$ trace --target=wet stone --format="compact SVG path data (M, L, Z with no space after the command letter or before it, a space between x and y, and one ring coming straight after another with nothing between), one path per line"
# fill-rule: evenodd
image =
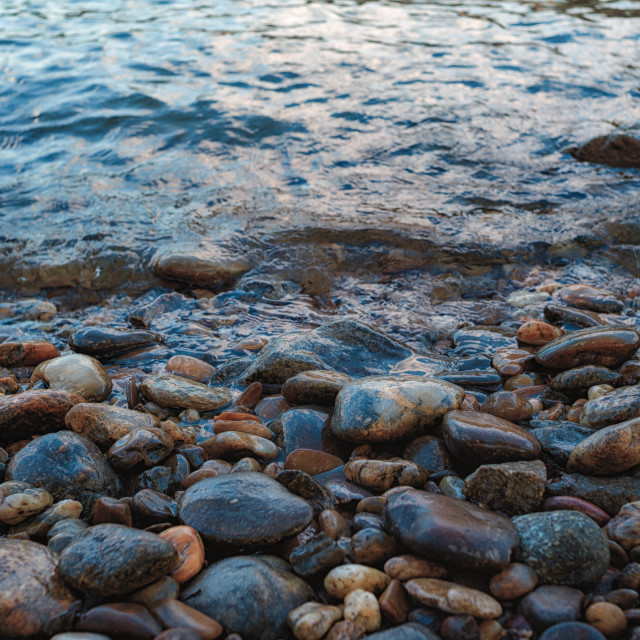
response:
M621 377L619 373L607 368L593 365L587 365L585 366L571 369L561 372L550 380L549 385L553 390L570 395L584 395L589 388L595 385L606 384L616 385L620 381Z
M494 598L480 591L454 583L436 579L426 578L422 579L411 579L404 585L411 597L422 604L435 607L448 613L469 615L480 618L496 618L502 614L502 607Z
M9 483L0 484L0 522L10 525L18 524L30 517L39 513L52 504L53 498L50 493L42 489L22 485L22 483Z
M342 615L341 611L338 607L312 602L304 604L290 612L287 617L287 622L297 640L319 640L327 633L334 623L341 619Z
M337 545L335 541L323 533L316 535L300 546L296 547L290 555L289 561L295 573L304 578L308 578L317 575L321 575L326 573L333 568L343 563L345 559L345 552Z
M287 563L271 556L240 556L225 559L206 568L182 590L181 598L185 603L219 622L227 633L238 633L245 640L276 640L287 636L287 614L315 596L312 590L303 580L289 572Z
M410 442L405 448L403 452L403 458L415 463L428 472L433 473L453 468L453 460L443 439L433 436L428 435L421 436Z
M109 497L102 497L97 500L93 506L91 517L92 524L99 524L108 523L121 524L125 526L132 526L132 517L130 505L128 503Z
M444 438L448 448L454 456L480 463L504 462L520 460L529 460L537 458L540 452L540 446L536 439L522 428L506 420L484 413L472 411L451 411L445 415L442 426Z
M111 465L115 468L122 471L129 471L139 464L149 467L156 465L170 454L173 448L173 441L165 432L158 428L151 427L137 429L123 436L110 447L107 457Z
M26 482L49 491L55 500L71 499L80 502L89 514L96 499L104 495L116 497L120 490L119 480L96 445L85 437L66 431L48 434L34 440L18 452L8 463L5 479Z
M94 633L90 632L77 631L75 632L66 632L57 634L50 639L52 640L111 640L108 636L101 634Z
M177 504L175 500L160 492L149 489L142 489L133 496L131 507L134 522L136 526L145 527L160 523L173 522L177 516Z
M540 460L532 461L513 462L481 466L465 480L464 492L467 498L486 504L492 509L512 515L524 514L535 510L542 501L547 476L545 465Z
M480 354L484 354L490 356L501 348L517 348L516 331L502 327L486 326L475 326L460 329L453 334L453 338L455 346L454 353L461 356L468 356Z
M307 501L313 507L314 512L318 514L324 510L335 507L338 502L335 496L319 482L310 475L300 471L294 470L285 470L276 474L276 480L288 489L291 493L299 496Z
M309 405L316 404L330 407L334 405L337 394L351 380L349 376L333 371L314 370L302 372L287 380L282 387L282 395L290 402L297 405Z
M530 419L534 412L532 405L524 398L510 391L501 391L489 395L481 407L481 411L512 422L517 422Z
M343 616L346 620L350 620L360 626L368 632L372 632L378 630L381 625L381 614L377 598L371 593L365 590L359 589L355 589L345 596Z
M324 587L328 594L334 598L340 600L344 598L348 593L356 589L368 591L379 595L388 585L391 579L388 575L374 568L363 565L353 563L339 566L331 570L324 579Z
M512 600L520 597L530 592L536 587L538 580L537 575L533 569L527 565L520 563L512 563L508 567L492 577L490 583L490 590L492 595L501 600Z
M118 440L132 431L139 428L149 428L157 426L157 420L153 415L105 404L86 403L82 402L70 409L64 419L67 427L74 432L87 437L98 445L101 449L106 450Z
M210 458L225 458L231 460L237 460L247 456L254 456L260 459L269 460L276 458L279 453L279 449L277 445L262 437L234 431L227 431L207 439L200 443L203 449L206 451Z
M539 632L557 623L572 621L580 618L582 606L585 596L580 590L571 587L551 585L542 585L523 598L518 607L518 611L526 618L535 630Z
M441 629L441 634L444 640L478 640L478 625L474 618L470 616L460 616L448 616L443 622Z
M177 551L179 559L178 565L171 571L171 576L178 584L182 584L199 573L204 564L205 558L205 550L201 539L198 533L192 527L184 526L177 526L164 530L158 536L171 543Z
M567 510L577 511L589 517L601 527L605 525L610 519L607 513L598 507L582 499L570 496L555 496L545 500L542 506L542 510L546 511Z
M273 436L273 435L269 428L265 426L260 422L253 420L219 420L214 422L213 429L214 434L219 434L228 431L234 431L257 436L270 440Z
M350 559L355 563L376 566L381 566L391 557L398 553L400 550L399 546L393 537L378 529L368 528L364 528L355 533L351 539Z
M534 513L513 518L520 537L520 543L514 558L529 565L536 571L541 583L581 587L585 587L595 584L605 572L609 564L609 551L606 537L600 528L588 517L580 513L572 511L556 511L543 513Z
M622 546L625 550L629 550L636 546L640 545L640 502L633 502L623 506L619 513L605 525L605 531L608 537Z
M127 599L132 602L144 605L148 607L154 602L158 600L167 598L174 599L178 598L180 590L179 584L172 578L168 576L163 576L154 582L132 593L127 595Z
M159 599L148 606L154 617L166 628L188 628L196 631L202 640L213 640L222 634L222 626L215 620L178 600L172 599Z
M112 604L104 604L93 608L81 614L75 624L75 629L101 633L108 633L120 637L125 636L133 640L152 640L163 629L147 609L141 605L129 603L114 603Z
M374 490L385 491L396 485L403 486L422 487L428 479L428 473L416 464L406 461L362 460L353 460L344 465L344 473L348 480Z
M82 505L78 502L74 500L65 500L55 503L40 513L21 523L11 528L10 535L19 535L38 540L43 540L51 527L60 521L71 518L79 518L82 512Z
M22 341L18 342L8 341L0 344L0 366L8 368L34 366L42 362L60 356L54 345L45 341Z
M562 300L572 307L582 308L601 313L610 313L614 314L619 313L624 309L624 302L619 296L608 291L587 285L581 284L572 284L560 290L560 296Z
M509 563L512 551L518 541L517 531L509 519L471 504L440 495L409 489L389 496L385 512L385 516L389 531L397 540L419 555L439 562L450 563L465 569L495 571L505 568Z
M153 268L156 275L162 278L205 287L220 286L234 281L250 269L250 263L243 257L231 255L218 246L213 254L209 250L206 257L191 254L169 253L160 253L155 258Z
M165 367L168 372L173 375L194 380L198 382L205 383L211 379L215 373L215 368L203 360L191 356L181 355L177 355L171 357L167 362Z
M144 379L139 385L140 392L148 399L164 408L173 410L194 409L200 412L214 411L230 403L232 399L230 391L223 387L210 387L204 384L177 376L166 374L165 375L151 376Z
M464 391L455 385L435 379L404 376L400 377L390 377L378 376L353 381L344 387L338 395L331 425L331 431L336 437L352 442L380 442L397 440L413 435L419 435L420 431L436 422L449 410L458 408L464 399Z
M584 405L580 420L581 424L592 429L601 429L607 426L627 421L640 416L640 387L632 386L618 389L590 401Z
M527 322L520 326L517 333L517 337L520 342L529 345L540 346L544 345L561 336L562 332L559 328L539 320L533 320Z
M594 433L592 429L567 421L555 421L533 420L529 425L534 428L529 432L541 445L543 456L564 467L567 463L574 448L581 442Z
M207 544L218 544L240 546L262 544L272 544L288 536L301 532L310 522L313 512L308 503L285 489L280 483L262 474L252 473L237 473L208 478L191 486L180 496L178 504L179 516L183 523L196 529Z
M63 581L57 569L58 556L44 546L34 542L21 540L0 539L0 583L2 587L0 594L0 635L4 638L27 638L37 635L51 635L66 628L72 621L79 604L76 597Z
M289 453L285 461L285 469L293 469L302 471L312 475L320 474L336 468L342 465L343 461L336 456L323 452L310 449L298 449Z
M506 347L497 349L494 353L491 363L494 368L503 376L513 376L521 374L535 361L535 355L524 349Z
M87 402L101 402L108 397L112 389L111 379L105 369L99 361L93 357L81 354L72 354L58 357L42 363L35 369L31 378L32 385L42 379L49 388L79 395Z
M592 626L581 622L568 622L558 624L548 628L540 637L539 640L605 640L605 636Z
M580 442L573 450L567 463L567 470L588 475L610 475L619 473L632 468L640 463L640 419L636 418L631 420L602 428Z
M31 390L9 397L0 398L0 443L10 443L36 435L57 431L65 428L65 416L73 406L84 400L79 396L65 391L43 390Z
M444 566L436 562L432 562L419 557L405 554L396 556L386 561L384 565L384 570L391 578L405 581L414 578L443 578L447 577L448 571Z
M170 543L154 534L115 524L101 524L89 528L72 541L64 550L60 557L60 570L66 581L79 591L96 595L117 595L127 593L150 583L174 569L178 562L178 554Z
M449 476L445 476L440 482L438 486L439 492L443 495L460 500L466 500L466 497L464 493L464 482L461 478L451 475Z
M332 441L336 439L331 434L327 423L329 414L324 410L319 410L307 408L296 408L283 412L270 426L276 435L274 441L288 454L298 449L309 449L331 453L336 453L332 449Z
M160 336L154 332L139 330L125 331L107 327L100 327L94 326L80 329L69 337L69 345L73 351L96 357L107 357L156 344L161 341Z
M568 369L590 364L611 368L615 368L631 357L638 349L640 345L640 337L636 331L630 328L606 326L578 330L567 334L549 343L540 349L536 355L536 360L540 365L553 369Z
M47 533L48 547L53 551L59 554L72 540L86 529L88 525L85 521L75 518L70 518L59 521L52 526Z
M318 523L324 533L333 540L343 536L350 536L350 530L346 521L342 515L333 509L326 509L321 512L318 517Z

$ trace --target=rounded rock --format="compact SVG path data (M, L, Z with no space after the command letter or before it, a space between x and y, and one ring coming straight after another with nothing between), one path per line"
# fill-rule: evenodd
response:
M308 602L290 612L287 616L287 621L293 633L297 640L319 640L327 633L334 623L342 618L342 613L339 607L313 602Z
M341 600L350 592L356 589L363 590L379 594L387 587L391 579L388 575L374 568L357 564L344 564L333 569L328 573L324 580L324 586L326 591L334 598Z
M505 569L492 577L490 583L490 590L493 595L501 600L512 600L520 597L530 592L536 587L538 580L537 575L533 569L526 564L518 563L513 563Z
M361 589L355 589L346 595L344 602L344 618L353 622L360 626L367 632L372 632L378 630L381 624L381 613L378 601L372 593Z
M623 610L614 604L607 602L598 602L590 605L585 612L585 618L588 623L608 637L614 637L623 633L627 627L627 620Z
M169 528L161 532L159 536L172 544L178 553L179 559L179 563L172 572L171 576L178 584L182 584L199 573L204 564L205 556L204 546L200 537L196 530L191 527L183 525Z
M163 408L175 410L194 409L200 412L214 411L230 403L232 399L229 389L222 387L212 387L177 376L168 374L148 377L139 384L139 391L148 399L154 402Z

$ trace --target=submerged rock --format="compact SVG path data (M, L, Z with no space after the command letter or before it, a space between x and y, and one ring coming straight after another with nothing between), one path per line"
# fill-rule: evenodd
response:
M154 270L155 274L162 278L203 286L218 286L230 283L248 271L251 267L250 263L242 256L230 254L219 248L207 253L206 257L189 254L161 254L155 258Z
M97 357L107 357L154 344L161 341L161 337L157 334L149 331L136 330L128 331L105 327L93 327L81 328L69 337L69 345L73 351Z

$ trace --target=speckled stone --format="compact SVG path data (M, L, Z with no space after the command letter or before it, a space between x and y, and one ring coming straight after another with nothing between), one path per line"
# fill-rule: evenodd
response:
M561 372L557 375L549 382L549 386L554 390L571 395L584 394L588 389L594 385L605 384L617 384L621 377L619 373L606 368L592 365L585 366L576 368Z
M581 424L593 429L601 429L607 426L631 420L640 416L640 386L628 386L613 391L588 402L584 405L580 420Z
M175 410L194 409L200 412L214 411L230 403L232 399L229 389L222 387L210 387L204 384L177 376L165 374L145 378L139 385L140 392L148 399L165 408Z
M337 396L334 414L331 423L331 431L336 437L352 442L380 442L396 440L419 434L421 430L435 423L449 410L458 408L464 399L464 390L460 387L434 378L406 376L376 376L353 381L344 387Z

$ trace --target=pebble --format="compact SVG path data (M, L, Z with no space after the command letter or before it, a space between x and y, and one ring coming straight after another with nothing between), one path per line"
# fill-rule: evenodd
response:
M285 469L293 469L302 471L312 475L320 474L331 470L343 465L343 461L338 457L331 454L310 449L296 449L287 455L284 465Z
M10 443L33 436L57 431L65 428L65 416L73 406L84 401L81 396L64 391L46 390L32 390L8 397L0 398L0 443Z
M539 640L606 640L605 636L600 633L597 629L587 624L580 622L568 622L557 624L548 628L539 638Z
M328 573L324 580L324 587L328 594L336 599L341 600L350 592L357 589L368 591L372 593L381 593L388 585L391 579L387 574L368 566L357 564L344 564L333 569Z
M338 453L332 445L337 440L328 429L328 422L329 416L328 411L324 409L297 408L287 410L271 423L270 427L276 435L275 442L288 454L298 449L309 449L331 453Z
M340 390L352 380L349 376L333 371L312 370L302 372L287 380L282 386L282 395L290 402L297 405L319 405L332 407Z
M448 448L454 456L479 463L503 462L536 459L540 452L540 446L536 439L522 428L506 420L482 412L466 411L450 411L444 417L442 427L444 438Z
M498 601L481 591L450 582L437 579L423 578L409 580L405 585L410 596L422 604L435 607L448 613L469 615L480 618L498 618L502 613L502 608Z
M449 497L464 501L466 497L464 493L464 482L461 478L451 475L449 476L445 476L440 482L438 486L438 491L442 494Z
M560 289L560 298L570 306L581 308L600 313L620 313L624 308L624 302L616 295L608 291L598 288L583 284L573 284Z
M81 396L86 402L101 402L108 397L112 389L112 382L106 370L98 360L90 356L79 354L71 354L58 357L44 362L38 365L31 376L32 385L42 379L50 389L64 391Z
M445 578L448 574L446 567L439 563L426 560L417 556L409 555L399 555L387 560L384 565L384 570L391 578L405 581L414 578Z
M558 338L562 335L561 329L545 322L538 320L533 320L527 322L520 326L517 332L517 339L522 343L537 346L542 346Z
M530 433L541 445L543 457L547 457L560 466L565 467L574 448L582 441L593 434L593 430L568 421L533 420L530 424L531 429Z
M346 521L342 515L333 509L325 509L319 514L318 519L319 526L326 535L332 539L335 540L343 536L350 536L350 529Z
M68 627L80 604L76 596L63 581L57 569L58 556L45 546L31 541L7 539L0 539L0 612L0 636L4 638L20 638L54 634Z
M589 517L601 527L608 523L610 519L608 514L601 509L587 501L582 499L569 496L555 496L545 500L542 506L542 510L546 511L567 510L577 511Z
M576 620L580 618L584 595L580 590L571 587L552 585L544 585L537 588L523 598L518 607L518 611L523 615L535 630L539 632L557 623Z
M344 465L344 473L348 480L374 490L385 491L396 485L403 486L422 487L428 478L428 473L416 464L406 461L364 460L353 460Z
M492 595L501 600L513 600L522 596L530 592L536 587L538 580L537 575L533 569L527 565L520 563L514 563L492 577L489 586Z
M203 287L213 287L231 283L250 269L251 265L244 257L229 254L220 248L216 248L214 252L207 251L207 257L202 257L196 254L164 253L160 252L155 258L153 268L156 275L162 279L173 280Z
M529 401L516 394L511 391L499 391L488 396L482 405L480 411L484 412L511 422L517 422L530 419L535 411Z
M334 624L326 638L326 640L359 640L366 634L363 628L351 621L342 620Z
M542 501L547 476L545 464L539 460L529 461L512 462L480 466L477 470L465 479L464 488L464 493L467 498L487 505L492 509L512 515L525 514L536 510Z
M148 607L152 614L161 624L164 628L188 628L194 631L200 636L201 640L213 640L222 634L222 626L215 620L178 600L172 599L159 599L150 604Z
M378 630L381 625L381 613L377 598L371 592L361 589L354 589L345 596L344 603L344 618L353 622L360 626L367 632L372 632Z
M153 427L135 429L128 433L115 442L108 450L107 459L112 466L121 471L130 471L137 465L143 465L147 467L153 467L166 458L171 452L174 445L173 441L163 430Z
M585 587L595 584L605 572L609 564L609 551L606 536L594 521L581 513L573 511L555 511L549 512L533 513L516 517L513 520L520 537L520 545L516 551L515 559L526 563L535 570L541 583Z
M400 549L397 543L393 537L378 529L372 528L363 528L354 534L351 539L350 554L351 560L355 563L376 566L380 566L384 564L386 560L398 553Z
M20 523L32 516L41 512L53 503L53 498L50 493L45 490L18 483L6 482L0 485L0 522L10 525L15 525Z
M411 609L411 603L407 593L399 579L393 579L381 595L378 601L380 610L386 619L390 619L393 623L398 624L405 622L408 614Z
M77 590L95 595L111 596L127 593L150 583L174 569L178 562L178 554L170 543L154 534L115 524L103 524L90 527L67 546L60 555L60 571L66 581Z
M214 411L230 403L232 399L229 389L222 387L210 387L204 384L177 376L165 374L145 378L139 385L139 389L144 397L164 408L173 410L194 409L200 412Z
M249 472L256 472L260 473L262 471L260 463L256 459L246 457L248 458L243 458L234 464L230 472L230 473Z
M631 420L640 416L640 388L636 386L623 387L595 398L590 397L588 402L584 405L580 420L581 424L592 429L601 429L607 426ZM600 388L608 385L599 385Z
M173 599L177 599L180 591L180 587L176 581L170 576L163 576L151 584L132 593L127 596L129 601L144 605L148 607L154 602L158 600L168 598Z
M129 603L114 603L97 606L81 614L76 621L75 629L99 633L104 632L121 637L124 636L131 640L151 640L162 631L162 627L143 605Z
M198 574L204 565L205 557L204 547L201 539L196 530L188 526L175 526L160 532L159 537L171 543L178 553L179 561L178 565L171 571L171 576L178 584L182 584Z
M635 501L624 505L616 516L606 524L605 529L606 535L612 540L619 544L623 549L628 550L640 545L640 501Z
M132 514L135 526L146 527L161 523L174 522L177 515L177 506L176 501L168 496L156 491L149 489L142 489L135 494L131 503Z
M100 358L104 358L153 345L161 341L161 337L154 332L141 330L122 330L106 327L93 326L80 329L72 334L68 340L70 348L76 352Z
M14 455L7 466L5 478L28 483L42 488L49 492L55 500L71 499L80 502L89 514L93 504L98 497L105 495L116 497L120 490L120 483L116 475L96 445L89 439L69 431L60 431L42 436L32 441Z
M499 348L494 352L491 364L502 376L516 376L523 373L525 369L534 361L535 356L527 350L509 347Z
M257 436L267 439L272 439L273 435L269 428L265 426L260 422L253 420L218 420L214 422L213 429L214 434L218 434L230 431L239 432Z
M342 612L339 607L313 602L308 602L290 612L287 616L287 622L297 640L319 640L327 633L334 623L342 618Z
M441 634L444 640L478 640L478 625L474 618L470 616L448 616L443 622L441 629Z
M567 463L567 471L589 475L613 475L632 468L640 463L640 417L621 423L602 428L578 443L572 452Z
M627 620L623 610L614 604L607 602L599 602L590 605L586 610L584 615L587 622L592 626L608 637L615 637L623 633L627 627Z
M58 357L59 353L54 345L46 341L22 341L18 342L10 341L0 343L0 366L9 368L35 366L45 361Z
M458 386L439 380L409 376L375 376L349 382L338 394L331 424L331 431L336 437L352 442L382 442L403 439L435 423L449 410L458 408L464 399L464 390Z
M558 374L550 380L549 384L550 388L556 391L572 395L572 396L583 394L592 386L606 384L608 385L617 384L621 377L620 374L605 367L591 365L575 368L564 371Z
M69 410L64 419L66 426L71 430L90 439L98 445L101 449L106 450L118 440L132 431L139 428L153 428L159 423L153 415L105 404L83 403L74 406Z
M304 530L311 520L314 511L306 501L290 492L279 483L263 474L253 473L234 473L205 479L189 487L178 499L178 514L183 523L194 528L202 537L206 544L218 544L240 546L275 543L288 536L294 535Z
M275 640L286 637L288 633L287 618L288 614L304 603L314 598L314 592L304 581L290 572L286 562L273 556L239 556L224 559L209 566L182 588L181 601L219 622L227 632L236 633L246 640Z
M172 356L165 364L165 368L170 374L203 383L207 382L212 378L215 373L215 368L203 360L194 357L183 355Z
M597 399L614 391L614 387L605 383L600 385L595 385L589 388L587 395L589 401Z
M501 624L495 620L483 620L478 626L478 640L504 640L506 634Z
M74 519L80 517L83 509L81 504L74 500L62 500L54 504L40 513L11 528L10 535L15 536L19 535L39 540L45 538L50 528L58 522L70 518Z
M388 496L385 516L389 531L399 542L418 554L432 560L472 570L499 571L509 564L511 554L518 541L518 534L511 520L485 509L445 496L408 489Z
M304 578L325 574L333 568L345 562L345 551L332 539L323 533L319 533L294 549L289 556L289 561L295 573Z
M59 553L78 535L85 530L88 526L85 521L75 518L69 518L61 521L53 525L47 533L48 547L57 553Z
M199 444L207 453L210 458L227 458L235 460L251 455L264 460L271 460L277 457L279 453L279 447L272 442L262 437L235 431L227 431L207 439Z
M573 331L543 346L536 355L536 360L540 365L553 369L568 369L590 364L612 368L615 368L631 357L640 348L640 337L634 329L617 326L601 326Z
M235 404L240 407L252 408L259 402L263 392L263 385L259 382L254 382L249 385L245 389L236 400Z
M405 448L402 455L403 458L417 464L431 474L437 472L453 468L453 459L446 446L445 442L440 438L429 435L424 435L412 440Z

